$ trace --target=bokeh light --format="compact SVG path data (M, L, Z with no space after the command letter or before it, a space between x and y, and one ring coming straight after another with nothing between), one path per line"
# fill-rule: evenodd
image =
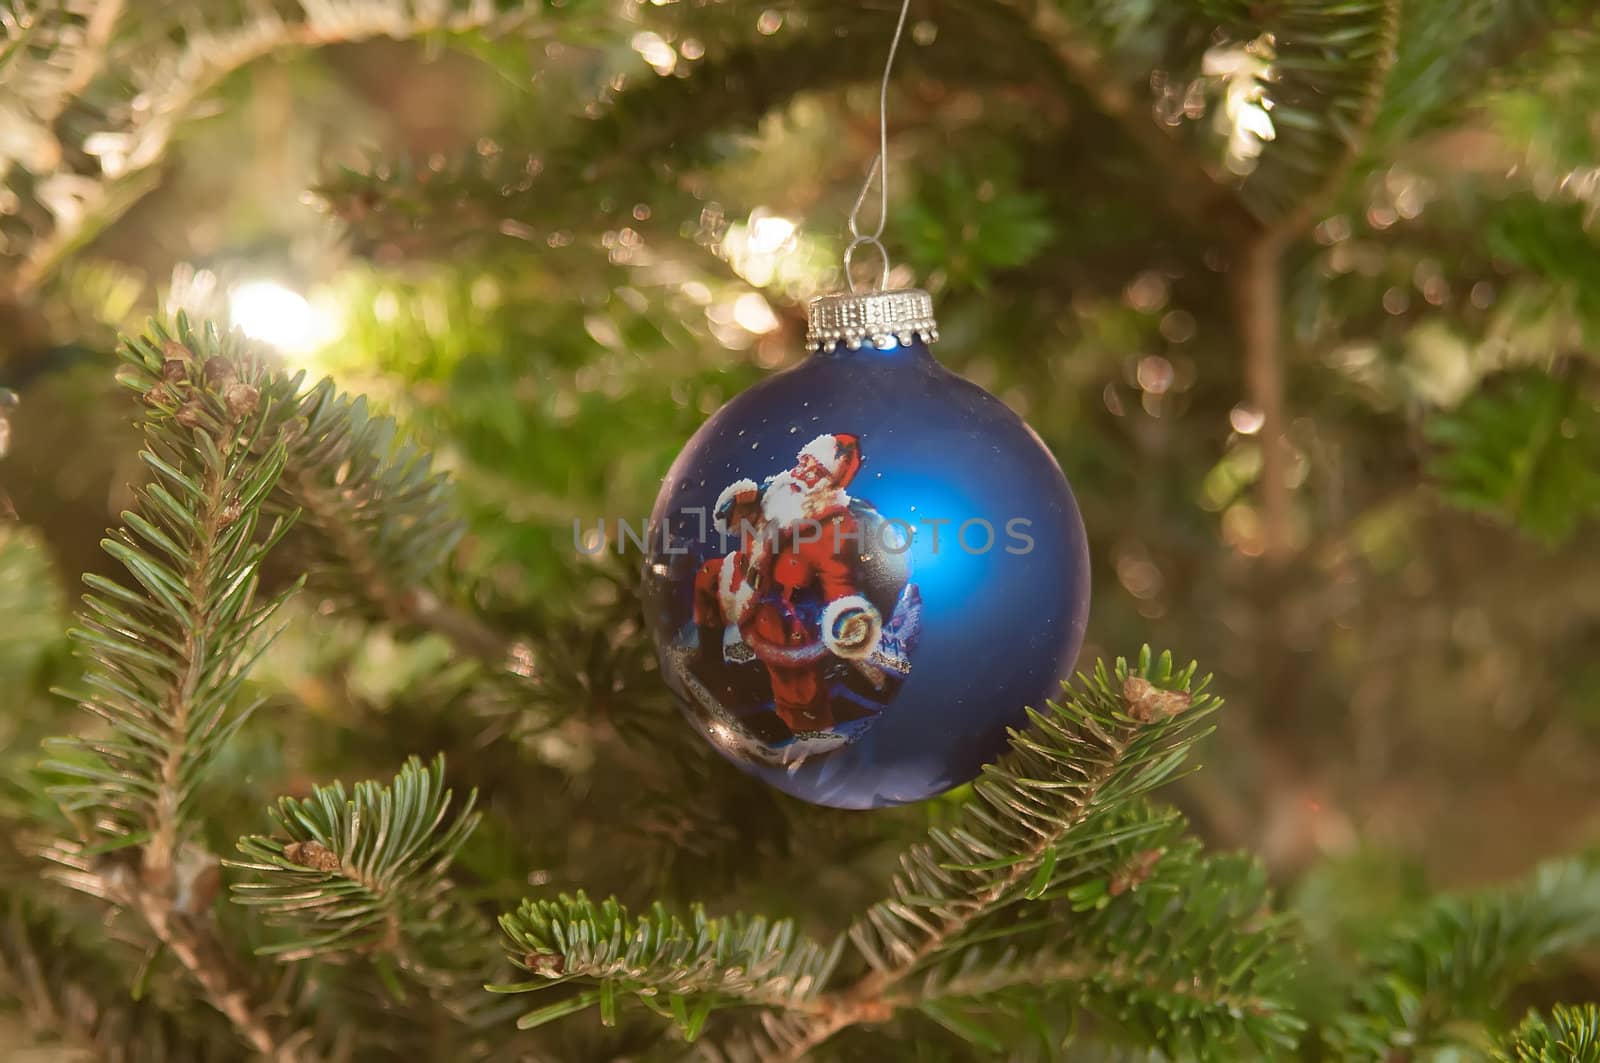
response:
M231 322L247 335L272 346L286 354L307 354L337 337L339 329L336 317L329 307L316 305L305 296L275 281L257 280L240 284L229 292L228 305Z

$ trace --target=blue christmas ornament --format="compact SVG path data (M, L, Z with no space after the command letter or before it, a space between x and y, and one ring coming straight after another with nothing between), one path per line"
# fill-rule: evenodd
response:
M1087 614L1089 569L1084 529L1067 480L1036 434L999 400L937 363L926 347L938 338L927 293L902 290L825 297L811 304L810 358L734 398L695 433L669 471L652 513L645 577L648 610L665 678L694 726L737 766L804 800L848 809L897 805L933 796L970 779L1007 748L1007 729L1026 725L1025 708L1052 698L1080 648Z

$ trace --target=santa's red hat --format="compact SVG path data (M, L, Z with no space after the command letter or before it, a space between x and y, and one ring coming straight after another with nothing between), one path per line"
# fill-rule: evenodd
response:
M826 471L834 487L844 489L851 481L859 470L862 459L858 438L850 433L820 435L805 446L797 455L797 461L809 457L818 462Z

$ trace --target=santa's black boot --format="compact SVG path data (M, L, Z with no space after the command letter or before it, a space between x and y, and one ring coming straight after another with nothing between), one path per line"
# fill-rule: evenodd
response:
M757 739L769 745L778 745L794 737L794 733L775 712L765 711L745 718L741 721L745 728Z
M694 671L705 681L709 683L723 679L724 665L722 643L723 629L719 626L697 625L697 648L693 663Z

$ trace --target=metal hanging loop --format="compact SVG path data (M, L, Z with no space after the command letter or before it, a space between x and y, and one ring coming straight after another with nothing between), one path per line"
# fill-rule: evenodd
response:
M863 185L856 198L847 220L847 228L852 238L859 239L865 235L860 231L859 222L860 213L883 161L882 154L875 156ZM880 207L878 223L871 238L881 238L885 225L886 199ZM886 181L883 186L883 195L887 197Z
M821 296L808 303L807 346L820 353L842 349L855 351L867 348L890 352L914 343L933 344L939 337L931 296L918 289L887 290L893 266L883 241L888 207L887 104L888 85L909 12L910 0L903 0L879 89L879 148L847 220L850 240L842 255L847 291ZM855 253L862 247L872 247L883 261L876 285L866 292L858 291L853 271ZM875 180L879 181L879 210L875 226L864 232L860 215Z
M884 261L882 279L876 290L886 289L891 268L889 256L881 241L887 223L889 171L887 151L887 94L893 68L909 13L910 0L903 0L880 84L879 105L879 149L850 213L847 224L852 240L844 254L844 268L850 291L856 292L854 280L850 275L852 254L856 247L868 242L877 248ZM871 234L862 232L860 225L860 213L876 178L879 184L879 213Z
M877 291L887 289L891 269L890 257L884 245L877 236L857 234L845 250L843 258L845 277L850 293L857 294L856 283L852 268L854 252L860 247L869 246L877 251L882 260L882 269L879 282L872 290Z

